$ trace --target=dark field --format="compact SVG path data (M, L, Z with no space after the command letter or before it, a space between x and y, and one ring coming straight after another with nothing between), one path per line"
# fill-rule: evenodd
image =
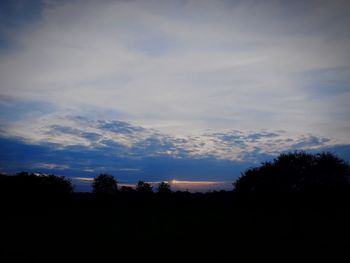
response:
M290 195L280 196L248 197L238 196L231 192L222 192L203 194L178 193L167 196L120 193L114 196L75 193L65 197L32 195L15 198L2 196L1 237L2 245L2 257L20 261L34 259L49 262L53 260L64 260L68 258L106 260L110 258L116 261L123 259L149 259L163 261L192 258L203 259L211 258L215 262L222 260L230 261L235 259L258 260L267 257L271 257L285 261L295 258L306 257L313 261L317 259L327 259L333 261L347 260L349 248L349 229L350 210L348 205L350 198L348 194L333 194L329 196L300 196Z

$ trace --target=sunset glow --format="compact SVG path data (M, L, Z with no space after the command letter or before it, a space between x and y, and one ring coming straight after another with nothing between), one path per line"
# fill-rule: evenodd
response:
M145 181L152 186L155 191L157 190L157 186L162 182L169 183L171 187L174 191L179 190L187 190L193 192L199 191L202 192L207 192L207 191L223 189L230 190L232 189L232 182L218 181L211 181L181 180L174 179L167 181ZM71 177L73 181L81 190L81 183L85 184L85 188L82 187L83 191L90 191L90 184L94 179L90 177ZM117 184L120 187L130 187L135 189L137 182L132 183L126 182L121 182ZM87 186L86 183L89 183Z
M173 179L171 182L171 184L182 185L180 184L193 185L211 185L224 184L224 182L210 181L193 181L179 180Z

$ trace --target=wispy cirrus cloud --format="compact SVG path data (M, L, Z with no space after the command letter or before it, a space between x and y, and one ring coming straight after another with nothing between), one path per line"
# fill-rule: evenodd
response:
M11 37L13 48L0 50L0 65L1 95L13 96L26 101L44 101L57 105L60 109L75 111L74 115L87 106L108 108L123 115L123 120L177 134L208 129L239 129L244 131L265 129L307 133L311 133L315 130L327 137L334 136L345 142L349 140L348 109L349 93L350 52L349 9L348 1L306 1L300 2L252 1L86 1L73 0L69 1L51 1L41 6L40 12L36 11L38 19L29 19L27 23L19 23L20 30L15 30Z
M67 165L62 164L48 163L37 163L32 166L32 168L42 169L53 170L64 170L69 169L69 166Z

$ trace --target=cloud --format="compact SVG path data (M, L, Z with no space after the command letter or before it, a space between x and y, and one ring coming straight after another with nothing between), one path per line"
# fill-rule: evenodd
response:
M69 166L67 165L51 163L38 163L33 165L33 168L41 169L52 170L62 170L69 169Z
M300 149L318 147L322 146L330 141L330 139L328 138L322 138L311 135L307 136L304 136L300 138L299 139L296 143L292 144L292 148L296 149Z
M255 154L262 155L262 154L275 155L285 150L318 148L335 144L335 140L310 134L293 137L287 131L276 131L270 132L265 130L252 132L247 132L235 130L227 130L219 132L207 132L182 136L173 135L121 121L88 119L87 117L58 115L55 113L56 118L52 119L47 116L31 123L19 124L3 127L3 137L14 138L20 138L24 141L32 144L45 145L50 144L59 149L98 151L115 156L134 159L147 157L168 156L176 158L210 158L240 161L254 160Z
M293 1L282 2L270 1L185 1L73 1L52 2L43 6L38 19L17 31L13 36L13 48L0 51L0 63L1 95L12 96L25 101L44 101L77 115L86 108L103 107L124 116L122 120L176 134L181 134L208 129L239 129L245 131L265 129L307 133L317 130L326 137L333 135L343 142L347 141L350 127L344 124L350 114L347 104L350 98L349 88L350 44L349 17L346 11L350 8L346 1L305 1L301 3Z
M102 129L114 132L118 134L124 133L125 134L130 134L144 131L145 130L141 127L139 127L133 126L125 122L117 121L100 121L98 126L101 130Z

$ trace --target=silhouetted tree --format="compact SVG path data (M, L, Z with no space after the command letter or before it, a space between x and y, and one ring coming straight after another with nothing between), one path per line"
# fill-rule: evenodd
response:
M93 193L99 193L112 194L116 193L118 189L117 186L117 181L112 175L106 174L100 174L99 176L95 177L93 182L92 185L92 189Z
M46 187L52 191L53 193L68 194L73 192L73 187L70 179L67 178L63 176L58 176L51 174L50 174L42 177L42 181L44 182L44 187Z
M136 186L136 190L141 193L153 193L152 186L148 183L145 182L141 180L139 181L138 182Z
M68 194L73 191L73 187L70 180L62 176L57 176L50 174L37 174L25 172L21 172L11 176L2 175L0 179L0 191L5 192L16 194L36 194L34 195L43 194L48 194L52 195L57 194Z
M236 192L241 193L282 192L280 193L314 191L336 191L348 186L349 182L349 166L341 159L330 153L312 154L301 152L282 154L271 162L265 162L259 167L248 169L234 184Z
M157 192L160 194L170 194L171 192L171 188L169 184L170 183L164 182L162 182L158 184Z

